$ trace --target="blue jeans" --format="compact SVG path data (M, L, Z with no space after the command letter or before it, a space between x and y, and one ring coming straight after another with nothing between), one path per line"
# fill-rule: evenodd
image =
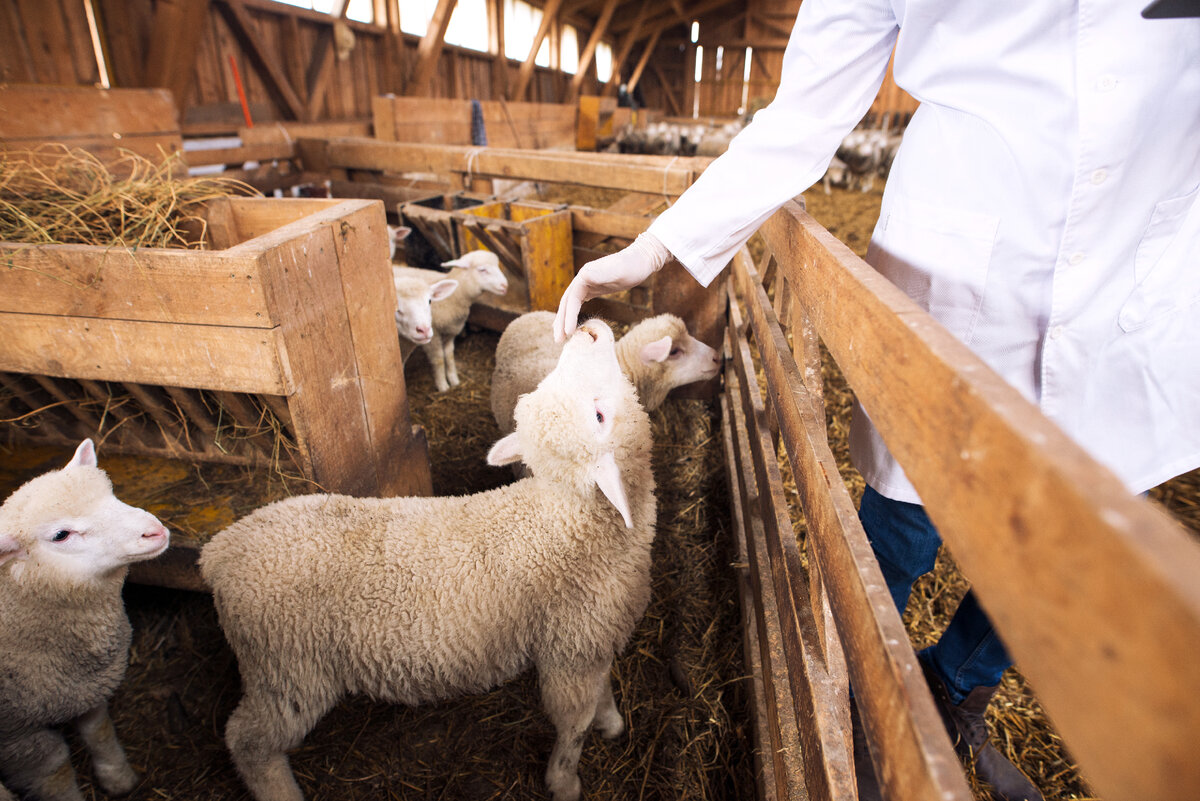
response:
M883 575L898 609L903 614L913 584L919 576L933 569L941 539L921 505L887 499L867 485L860 507L859 517L877 558ZM977 687L996 685L1012 661L972 592L968 592L960 604L946 630L936 644L923 651L918 655L940 675L956 705Z

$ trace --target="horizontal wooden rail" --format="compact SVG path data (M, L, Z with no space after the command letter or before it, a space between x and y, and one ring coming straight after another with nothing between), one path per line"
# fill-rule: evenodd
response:
M379 141L365 138L343 137L324 140L302 140L302 148L325 150L328 167L344 169L379 170L403 173L454 173L473 178L514 178L539 181L568 183L674 196L683 192L708 163L708 159L666 157L643 157L631 163L626 157L608 154L545 151L442 145L430 145Z
M1200 738L1200 694L1195 693L1193 666L1200 655L1200 545L1156 506L1136 497L959 342L793 203L769 219L762 230L793 303L801 305L889 446L926 502L929 513L1089 780L1106 800L1200 799L1200 759L1195 759L1195 744ZM844 642L856 638L862 624L838 618ZM771 384L778 397L797 377L784 376L787 382ZM823 463L817 476L834 477ZM769 351L770 339L762 337L758 346Z

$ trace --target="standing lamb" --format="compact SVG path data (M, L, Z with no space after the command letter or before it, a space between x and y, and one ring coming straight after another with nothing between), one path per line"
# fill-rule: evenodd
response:
M98 467L91 439L82 441L67 467L32 479L13 493L0 508L0 776L15 792L46 801L82 801L69 760L70 751L59 729L71 723L90 752L100 786L110 794L128 793L139 781L116 738L106 703L125 676L132 632L120 595L129 564L158 556L168 545L168 531L152 514L117 501L107 475Z
M475 250L451 261L443 262L442 266L451 268L448 273L411 267L393 267L395 277L416 277L432 284L447 278L457 281L458 289L446 297L437 299L432 306L432 338L421 346L431 366L437 391L443 392L460 383L454 357L454 340L465 327L471 306L485 291L502 296L508 291L508 281L500 268L498 257L487 250Z
M680 318L670 314L662 314L635 324L617 343L617 357L625 375L633 382L643 406L648 412L658 408L672 389L692 382L711 379L720 371L721 357L715 350L691 336ZM562 347L554 342L553 333L554 312L536 311L523 314L508 325L498 342L491 386L491 409L502 434L513 430L513 411L520 395L531 391L554 366Z
M293 801L303 798L285 756L338 700L350 692L410 704L481 692L536 666L544 708L558 731L545 779L555 801L575 801L581 793L577 767L585 732L594 721L603 736L614 737L625 729L609 684L612 659L624 646L648 604L650 553L656 517L649 420L617 363L611 329L590 320L567 342L556 368L516 406L517 431L496 442L487 457L494 466L523 460L536 468L533 478L465 497L362 499L333 495L296 496L259 509L218 534L204 547L199 565L212 589L222 627L238 659L245 694L226 726L226 740L240 774L258 801Z
M402 340L402 353L404 349L403 340L421 345L431 342L434 337L433 302L449 297L458 286L457 281L446 279L431 283L421 278L395 273L394 267L394 289L396 293L396 306L395 319L398 333Z

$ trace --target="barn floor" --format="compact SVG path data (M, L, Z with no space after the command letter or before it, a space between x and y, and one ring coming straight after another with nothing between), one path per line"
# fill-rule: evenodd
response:
M728 499L717 410L713 402L673 399L653 415L660 527L655 545L652 605L615 669L618 701L630 730L614 744L591 735L584 746L581 773L586 797L597 799L749 799L755 796L736 592L730 565ZM291 758L300 784L310 799L484 799L545 797L541 781L554 732L540 711L534 677L528 675L487 695L417 709L349 698L326 717ZM112 702L114 722L134 764L146 777L130 799L246 799L222 742L223 725L240 694L235 660L225 644L207 595L130 585L125 596L136 634L126 681ZM510 481L508 470L488 467L482 457L498 435L488 407L487 386L496 334L474 330L456 348L464 384L445 394L435 393L422 355L414 355L407 369L414 420L429 433L435 493L444 494L479 491ZM116 456L99 452L122 500L150 509L175 531L209 535L256 506L278 497L308 491L303 482L263 471ZM1017 671L1009 672L993 713L1008 748L1052 799L1091 797ZM835 190L829 197L818 191L806 196L810 213L862 255L879 207L879 194ZM917 645L934 637L967 585L948 562L916 588L906 619ZM70 451L44 448L0 448L0 498L26 478L65 463ZM861 480L847 463L845 439L849 395L831 368L829 383L830 435L852 492L861 493ZM1194 472L1152 493L1194 530L1200 530L1200 476ZM92 787L85 755L77 749L74 760L87 799L105 797Z

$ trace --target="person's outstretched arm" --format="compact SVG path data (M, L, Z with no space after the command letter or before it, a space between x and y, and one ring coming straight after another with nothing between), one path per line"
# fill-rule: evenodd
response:
M759 226L784 203L819 180L842 139L864 116L882 83L899 27L888 0L806 0L801 6L783 60L781 82L774 100L732 141L726 153L712 162L699 179L628 248L584 265L561 297L554 333L560 341L575 330L579 308L589 299L639 285L674 256L706 287Z

